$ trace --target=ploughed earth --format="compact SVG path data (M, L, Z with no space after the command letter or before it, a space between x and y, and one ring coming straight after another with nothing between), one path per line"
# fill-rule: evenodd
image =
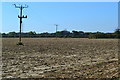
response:
M118 77L118 40L116 39L96 39L78 38L57 38L59 39L51 38L26 38L22 39L22 41L24 44L24 46L17 45L15 44L19 41L18 40L17 38L3 38L2 54L2 64L3 62L2 70L3 72L2 77L5 78L109 78Z

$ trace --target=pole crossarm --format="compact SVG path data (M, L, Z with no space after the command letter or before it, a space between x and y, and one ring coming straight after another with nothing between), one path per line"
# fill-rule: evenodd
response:
M28 6L24 7L21 8L28 8Z
M16 7L14 8L19 8L21 7L16 5L16 4L12 4Z
M19 16L18 14L18 18L27 18L27 14L26 16L22 15L24 16Z
M28 8L28 5L25 4L25 6L21 6L23 5L17 6L16 4L12 4L16 7L14 8Z

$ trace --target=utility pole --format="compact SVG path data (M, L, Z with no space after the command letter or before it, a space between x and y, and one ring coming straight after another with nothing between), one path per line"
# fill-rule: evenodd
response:
M56 39L57 37L57 30L58 26L59 25L55 24L56 28Z
M22 15L22 11L24 8L28 8L28 5L23 6L23 5L16 6L18 5L14 4L12 5L15 5L15 8L19 8L20 10L20 15L18 15L18 18L20 18L20 30L19 37L19 41L18 45L23 45L23 43L21 41L21 32L22 22L22 18L27 18L27 14L26 16Z

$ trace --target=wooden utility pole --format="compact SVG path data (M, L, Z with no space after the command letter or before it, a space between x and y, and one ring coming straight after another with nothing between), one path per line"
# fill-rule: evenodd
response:
M19 39L19 43L17 43L22 45L21 38L21 32L22 22L22 18L27 18L27 14L26 16L22 15L22 11L24 8L28 8L28 5L22 6L24 5L17 6L16 4L12 4L15 5L15 8L19 8L20 10L20 15L18 15L18 18L20 18L20 28Z

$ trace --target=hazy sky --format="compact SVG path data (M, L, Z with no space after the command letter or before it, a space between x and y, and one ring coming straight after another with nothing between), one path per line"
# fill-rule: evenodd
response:
M94 32L98 31L105 32L114 32L118 25L118 3L116 2L33 2L19 3L15 2L15 4L26 4L30 7L23 10L23 14L28 16L28 18L27 19L23 19L22 31L24 32L35 31L39 33L44 32L55 32L55 28L54 24L58 24L58 30L64 30L66 29L70 31L75 30L87 32ZM20 10L17 8L15 8L12 2L3 2L2 5L2 24L3 22L2 32L9 32L14 31L18 32L19 30L19 21L18 17L19 13Z

